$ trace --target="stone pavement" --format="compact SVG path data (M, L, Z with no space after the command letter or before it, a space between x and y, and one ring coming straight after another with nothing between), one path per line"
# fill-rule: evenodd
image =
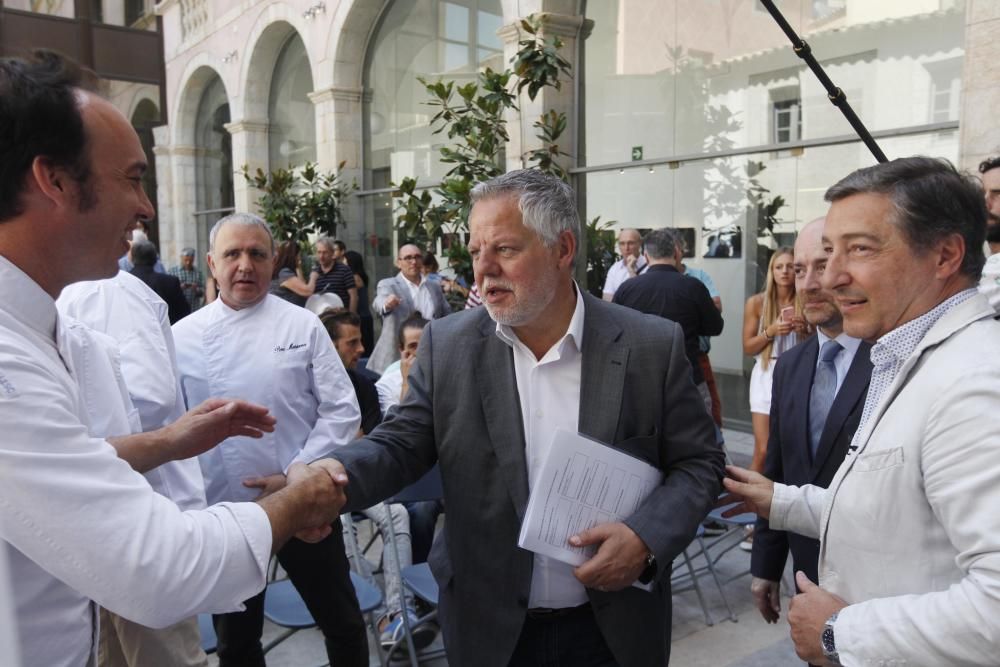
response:
M710 577L706 576L699 579L714 625L707 626L695 592L690 590L674 594L671 667L768 667L804 664L796 658L789 639L785 614L788 598L783 598L782 620L776 625L767 625L755 610L749 591L749 554L735 547L721 557L717 565L720 578L724 580L723 590L737 618L736 623L726 619L727 613L721 597ZM298 632L268 654L268 666L273 667L316 667L325 663L326 658L321 634L315 628ZM745 465L749 462L753 446L752 435L726 429L724 433L729 453L736 464ZM265 621L264 642L281 633L281 629ZM445 667L448 663L444 658L432 661L421 661L421 665L429 667ZM372 653L371 665L379 665L377 656ZM692 560L696 567L702 561L695 555ZM217 666L214 656L210 656L210 665ZM408 663L397 662L393 665L403 665ZM729 541L737 539L734 534Z

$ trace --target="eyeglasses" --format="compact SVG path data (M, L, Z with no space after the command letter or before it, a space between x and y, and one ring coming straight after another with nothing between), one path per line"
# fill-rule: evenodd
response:
M411 262L422 261L422 255L408 255L406 256L399 257L399 260L402 261Z

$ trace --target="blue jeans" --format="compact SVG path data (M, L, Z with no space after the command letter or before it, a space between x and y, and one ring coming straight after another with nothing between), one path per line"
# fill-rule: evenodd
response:
M529 612L508 667L617 667L616 662L600 630L590 604L585 604L563 615L551 617L533 617Z

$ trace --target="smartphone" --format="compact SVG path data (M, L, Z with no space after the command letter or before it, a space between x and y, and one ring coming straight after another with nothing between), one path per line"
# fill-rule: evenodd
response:
M786 323L790 322L795 315L795 306L787 306L782 308L780 312L780 317L781 321Z

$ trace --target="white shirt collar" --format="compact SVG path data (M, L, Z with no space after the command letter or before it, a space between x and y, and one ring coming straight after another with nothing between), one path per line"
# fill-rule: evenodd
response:
M541 361L545 360L553 350L561 352L565 344L572 340L577 352L582 352L585 309L583 295L574 280L573 284L576 295L576 303L574 312L568 325L566 333L546 352ZM497 323L496 328L496 335L508 345L512 347L523 344L509 325Z
M28 275L5 257L0 254L0 302L4 310L16 315L17 319L49 339L55 341L57 312L54 299L46 292Z

